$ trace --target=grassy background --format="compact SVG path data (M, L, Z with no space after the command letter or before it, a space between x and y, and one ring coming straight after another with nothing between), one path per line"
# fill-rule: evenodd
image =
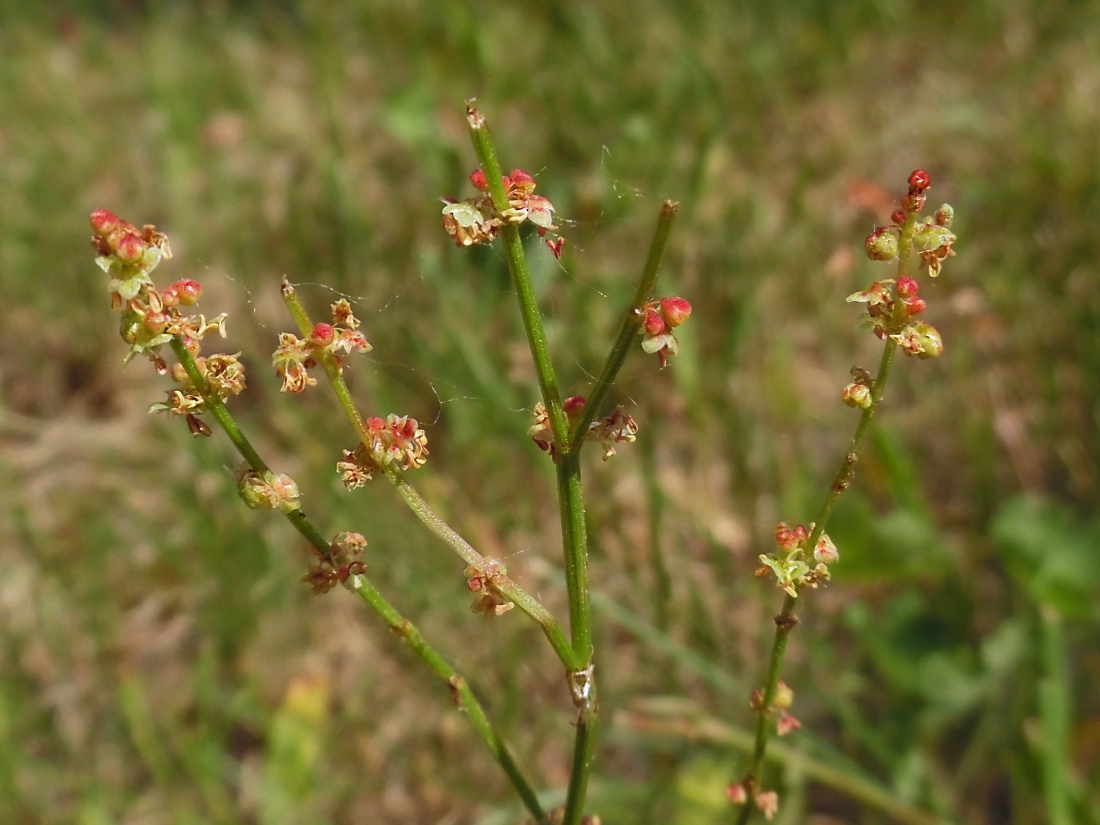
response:
M833 586L808 598L786 671L804 727L770 781L782 791L782 822L890 822L912 808L960 823L1100 822L1099 609L1100 235L1100 5L1084 3L973 2L953 7L882 2L445 4L428 2L117 3L0 6L0 821L7 823L504 823L520 820L513 795L443 689L345 592L315 600L299 582L307 557L285 524L239 507L226 466L237 463L223 438L194 441L177 422L144 415L166 384L138 362L128 368L88 245L87 213L100 206L168 231L176 256L157 276L200 278L205 312L230 311L231 348L244 350L251 384L235 409L271 463L300 480L309 513L329 532L357 528L372 541L367 562L381 587L465 672L541 788L560 794L567 777L571 711L559 669L536 630L516 614L488 625L469 613L459 562L430 538L385 485L347 495L331 466L352 437L324 391L286 399L265 367L277 332L289 328L276 288L286 272L319 314L337 290L351 296L375 350L350 376L366 410L407 412L429 423L432 459L414 481L455 526L562 614L564 605L550 466L524 435L537 390L498 250L457 251L439 229L439 196L470 194L462 101L477 96L508 165L528 168L567 221L563 264L531 248L563 386L583 394L641 265L661 200L683 204L661 292L684 294L697 307L672 370L637 355L628 362L619 397L644 427L639 443L586 468L605 726L592 807L607 822L729 822L723 787L742 769L747 694L760 679L779 593L750 576L775 521L812 519L856 418L835 399L852 363L874 364L874 342L856 334L844 296L885 273L861 257L860 244L918 165L932 174L931 202L955 205L958 256L924 293L948 350L939 362L899 364L874 440L830 530L842 552ZM861 781L887 792L886 811L857 792Z

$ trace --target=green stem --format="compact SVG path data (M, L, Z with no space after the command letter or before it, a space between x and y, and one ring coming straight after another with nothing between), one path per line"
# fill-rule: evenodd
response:
M500 234L504 241L506 253L540 387L543 402L548 412L555 444L568 445L568 423L566 419L532 282L523 249L518 226L506 220L501 227ZM505 213L509 207L502 179L502 173L490 132L483 116L471 106L467 107L467 119L475 152L485 176L494 207L498 213Z
M570 668L568 677L574 702L579 709L571 777L564 818L566 825L576 825L582 815L594 752L598 711L594 673L587 558L587 537L584 514L579 455L569 440L570 435L530 274L517 225L505 220L500 231L538 379L543 402L550 422L555 447L556 479L562 530L573 654L583 666ZM472 141L497 214L505 214L508 205L497 154L485 118L468 103L467 116Z
M571 450L579 450L583 444L583 437L589 426L601 409L640 329L639 314L651 298L654 286L678 210L678 204L672 201L664 201L641 278L633 300L624 313L618 334L605 362L604 366L580 415L573 426L569 442Z
M396 468L383 464L383 472L413 512L431 532L448 544L467 564L481 570L487 569L486 559L439 516ZM567 669L572 670L582 667L562 629L552 614L533 596L505 575L495 575L492 579L493 586L518 606L520 610L538 623L555 651ZM328 350L319 350L315 355L324 370L343 410L361 442L365 444L370 441L364 421L352 397L339 365ZM312 336L314 325L292 285L284 277L282 287L283 299L302 335L307 338Z
M533 789L518 768L509 752L468 685L435 649L428 644L415 626L399 614L381 595L365 575L350 576L346 585L360 595L432 670L447 682L457 706L466 712L475 729L486 743L519 794L525 806L540 824L546 822L547 817ZM240 429L220 398L211 392L195 361L179 337L171 339L170 345L192 383L202 394L206 407L253 470L269 474L269 468ZM331 554L331 545L299 509L283 513L297 531L319 552L325 555Z
M595 693L595 683L591 681L591 692L588 698L590 708L582 711L578 717L574 745L573 760L564 816L561 825L579 825L583 814L589 779L594 758L598 723L598 703Z
M827 522L840 495L850 485L861 447L869 431L875 414L881 402L899 344L893 337L887 337L871 390L871 403L863 412L844 457L834 477L805 545L810 554L824 533ZM797 598L787 594L780 612L775 618L776 627L757 724L752 758L745 779L755 793L758 789L771 726L770 708L774 701L787 643L791 632L798 623L795 613ZM898 277L904 277L907 272L916 218L916 212L907 215L901 234L899 245ZM901 328L905 318L905 306L895 295L894 309L890 322L890 328ZM746 825L753 812L753 805L746 804L741 808L737 821L738 825Z
M392 630L447 684L456 706L466 713L471 723L488 746L520 796L524 805L538 823L544 823L548 821L535 792L522 773L467 683L441 655L425 641L418 629L395 610L363 575L349 576L347 585L375 610Z

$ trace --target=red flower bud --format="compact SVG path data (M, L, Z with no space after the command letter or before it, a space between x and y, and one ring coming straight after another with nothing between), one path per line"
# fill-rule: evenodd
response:
M508 176L510 179L512 184L520 184L535 183L534 179L525 170L516 168L512 170L511 174Z
M897 225L902 225L905 221L905 213L902 209L898 209L892 212L891 217L892 222Z
M106 209L98 209L91 213L90 220L92 228L98 235L106 237L114 231L121 225L121 221L118 216Z
M930 176L924 169L917 169L908 177L908 183L913 194L918 194L922 192L930 186Z
M662 334L666 331L666 324L662 317L654 310L650 309L645 313L644 325L646 333L653 337Z
M662 316L669 327L676 327L682 324L690 317L692 310L691 304L686 300L680 297L662 298L660 303Z
M572 396L565 399L563 403L563 410L567 416L574 416L582 410L586 404L586 399L582 396Z
M142 258L145 249L145 245L140 236L133 232L126 232L118 242L115 252L118 258L123 261L129 263L133 263L138 261Z
M486 192L488 191L487 180L484 172L481 168L477 168L469 177L470 181L479 191Z
M202 292L202 288L200 284L193 279L180 279L171 285L177 290L180 304L187 306L191 306L197 303L201 296Z
M898 297L907 297L916 296L919 290L919 285L917 281L910 277L904 276L897 279L896 285Z
M310 344L316 348L323 348L328 346L333 342L335 335L334 327L330 324L323 322L315 325L310 338Z

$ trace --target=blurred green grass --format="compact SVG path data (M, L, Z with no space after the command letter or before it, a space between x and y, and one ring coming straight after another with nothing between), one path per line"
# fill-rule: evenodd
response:
M360 529L371 539L370 568L380 585L466 673L543 789L564 787L571 717L554 659L520 618L487 625L469 614L460 568L382 488L344 494L330 467L350 438L323 393L284 399L264 369L277 331L289 328L276 292L286 272L319 313L337 289L353 299L375 351L350 376L368 410L402 410L430 423L432 459L417 482L459 530L562 612L550 468L523 435L537 393L499 253L455 250L439 230L439 195L466 195L473 162L460 112L468 96L489 116L506 165L529 168L567 221L564 266L531 249L564 386L583 393L640 267L661 200L683 204L661 291L685 294L697 307L675 368L659 374L640 356L628 362L619 397L643 426L642 443L586 470L607 726L593 806L607 822L726 822L722 793L742 755L706 739L646 733L615 716L638 700L672 696L733 727L749 724L744 701L760 673L778 595L748 574L775 521L811 519L855 419L834 400L850 366L874 358L842 298L880 273L857 252L913 167L932 172L932 195L957 207L958 257L925 293L949 349L940 362L900 365L871 449L830 530L843 554L835 582L806 608L786 673L805 727L788 745L872 778L904 803L965 823L1099 822L1100 733L1096 498L1100 416L1099 163L1100 7L1077 3L977 2L954 8L883 3L669 4L370 4L72 3L0 7L0 562L0 822L514 822L513 797L445 695L351 598L312 599L299 582L306 556L283 524L237 507L226 467L237 463L222 438L193 443L181 426L143 414L165 385L139 364L127 368L86 242L88 212L102 206L169 232L176 255L165 270L204 281L206 312L231 311L229 347L245 350L251 386L236 408L272 463L300 479L310 513L331 530ZM778 773L789 823L816 814L867 823L894 821L790 766Z

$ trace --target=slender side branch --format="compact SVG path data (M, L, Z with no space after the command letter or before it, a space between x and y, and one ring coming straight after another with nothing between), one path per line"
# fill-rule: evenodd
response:
M401 471L387 464L381 469L414 513L430 531L445 542L469 565L481 570L486 569L487 559L440 517L407 480ZM559 623L545 606L513 580L503 575L494 575L492 585L541 626L551 645L567 669L572 670L582 667ZM329 351L319 351L316 356L325 372L342 408L361 442L366 444L370 441L363 418L354 401L340 368ZM302 335L307 338L312 336L314 325L292 285L284 278L282 289L283 298Z
M569 450L580 450L585 432L602 407L638 333L640 320L638 315L652 296L652 292L678 210L678 204L667 199L663 204L646 262L634 299L625 311L617 337L584 408L574 425L570 436Z
M423 637L417 628L386 601L364 574L358 574L348 577L347 586L361 596L375 611L437 675L447 683L457 707L465 711L475 729L488 746L517 791L528 811L542 824L548 819L533 788L523 775L467 683ZM174 337L169 344L194 385L202 394L206 406L252 469L262 473L271 471L243 433L219 397L211 392L197 365L180 338ZM293 510L284 514L297 531L316 549L323 554L331 554L331 545L300 510Z
M548 823L548 818L532 788L525 778L466 681L424 639L418 629L395 610L363 575L353 575L348 578L348 586L378 613L386 623L448 686L456 706L466 713L471 723L488 746L521 797L526 808L539 823Z

